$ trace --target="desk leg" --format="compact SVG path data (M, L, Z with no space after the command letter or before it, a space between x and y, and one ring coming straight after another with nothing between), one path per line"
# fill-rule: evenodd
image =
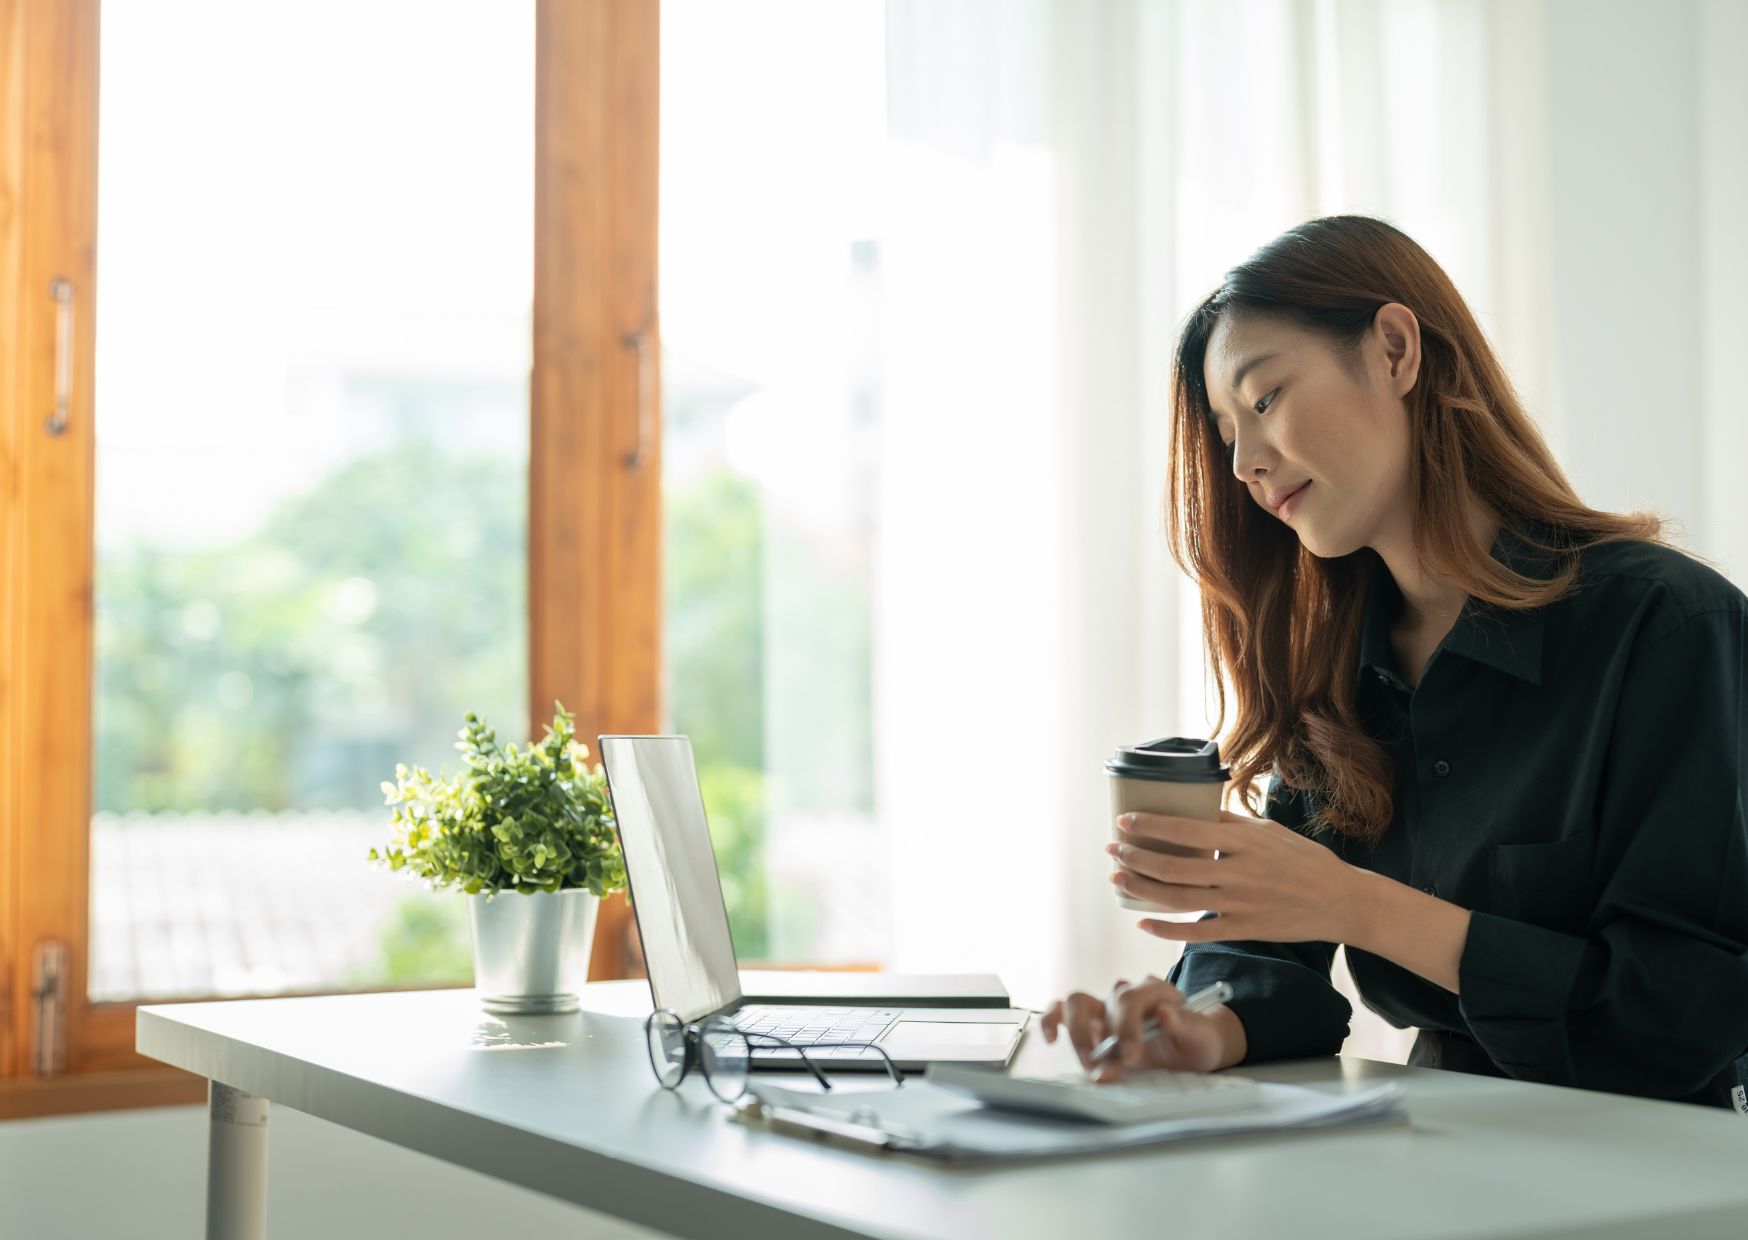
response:
M207 1240L266 1240L267 1101L212 1080L210 1084L210 1127L207 1199Z

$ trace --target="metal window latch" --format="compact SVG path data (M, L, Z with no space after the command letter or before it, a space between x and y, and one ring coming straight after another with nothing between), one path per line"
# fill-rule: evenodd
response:
M658 396L655 368L659 359L654 333L646 328L622 336L622 345L634 353L636 358L636 398L637 440L634 449L622 458L625 468L642 469L655 438L656 400Z
M34 1033L32 1047L32 1068L38 1076L53 1076L64 1070L66 1058L66 990L69 971L69 954L65 944L58 941L46 941L38 945L34 955L34 979L32 993L34 1009Z
M53 409L45 421L45 428L50 435L58 436L67 432L73 376L74 321L73 284L65 278L56 278L50 285L50 295L55 305L55 351Z

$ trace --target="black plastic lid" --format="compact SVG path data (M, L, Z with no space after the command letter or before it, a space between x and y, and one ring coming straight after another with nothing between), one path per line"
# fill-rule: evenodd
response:
M1227 782L1230 778L1230 771L1222 766L1216 741L1195 738L1171 737L1147 742L1138 746L1122 748L1105 764L1107 772L1117 776L1173 782Z

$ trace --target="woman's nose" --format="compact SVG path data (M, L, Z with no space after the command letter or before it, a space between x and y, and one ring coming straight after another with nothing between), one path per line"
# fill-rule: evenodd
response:
M1264 444L1252 439L1235 445L1233 459L1233 472L1241 481L1252 484L1264 481L1272 464L1272 457Z

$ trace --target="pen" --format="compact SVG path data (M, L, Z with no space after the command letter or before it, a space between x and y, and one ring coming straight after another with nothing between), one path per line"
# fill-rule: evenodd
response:
M1182 1008L1187 1012L1198 1013L1221 1004L1231 998L1233 992L1228 984L1221 980L1186 998ZM1118 1044L1118 1035L1112 1034L1101 1041L1090 1054L1090 1062L1095 1065L1101 1063L1114 1052ZM1160 1026L1155 1018L1149 1017L1143 1024L1140 1031L1141 1039L1145 1041L1160 1032Z

